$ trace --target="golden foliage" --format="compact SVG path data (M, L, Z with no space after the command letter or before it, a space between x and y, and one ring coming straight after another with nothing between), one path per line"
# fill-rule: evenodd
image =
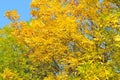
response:
M70 78L68 77L74 77L74 79L72 80L83 80L81 79L88 80L94 80L113 79L114 75L112 75L116 73L112 72L111 65L108 64L108 53L116 51L116 53L119 53L119 46L114 46L119 45L120 37L117 32L119 32L119 18L120 16L118 11L113 7L110 6L111 2L107 1L106 0L101 3L97 0L32 0L30 7L32 8L31 13L32 17L31 21L27 22L17 22L17 24L13 23L18 27L14 29L14 30L13 34L12 34L20 45L24 45L25 47L29 49L23 54L27 54L27 58L29 58L31 62L34 66L32 67L35 67L36 73L38 75L37 73L41 74L40 79L49 80L66 80ZM6 15L8 19L15 21L19 20L19 14L15 11L9 11L4 15ZM41 72L38 72L40 67ZM113 43L117 44L113 45ZM117 33L117 36L113 36L116 35ZM37 65L33 64L36 63Z

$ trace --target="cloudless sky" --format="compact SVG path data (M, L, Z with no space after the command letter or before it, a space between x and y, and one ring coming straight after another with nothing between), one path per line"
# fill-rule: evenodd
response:
M4 12L8 10L17 10L20 15L20 20L28 21L31 17L30 12L30 4L31 0L0 0L0 27L2 27L6 25L11 21L9 20L5 17L4 16Z

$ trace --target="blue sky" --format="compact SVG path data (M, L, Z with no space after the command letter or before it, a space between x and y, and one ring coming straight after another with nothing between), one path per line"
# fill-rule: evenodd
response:
M4 12L8 10L15 10L13 9L17 10L20 15L20 19L26 21L30 19L31 18L30 11L30 4L31 0L0 0L0 27L2 27L10 22L5 16L4 18Z

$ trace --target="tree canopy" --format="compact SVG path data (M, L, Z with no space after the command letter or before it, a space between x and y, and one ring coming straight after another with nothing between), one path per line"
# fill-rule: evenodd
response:
M0 30L0 79L3 80L119 80L120 76L120 37L120 9L119 0L105 0L101 1L97 0L32 0L30 5L32 18L28 21L19 21L20 15L16 10L5 11L5 16L12 22Z

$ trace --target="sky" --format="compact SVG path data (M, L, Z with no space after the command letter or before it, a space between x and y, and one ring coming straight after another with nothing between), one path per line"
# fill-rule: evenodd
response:
M17 10L20 15L20 20L28 21L31 17L30 12L30 4L31 0L0 0L0 28L4 27L6 25L11 21L9 20L5 17L4 16L4 12L8 10Z

